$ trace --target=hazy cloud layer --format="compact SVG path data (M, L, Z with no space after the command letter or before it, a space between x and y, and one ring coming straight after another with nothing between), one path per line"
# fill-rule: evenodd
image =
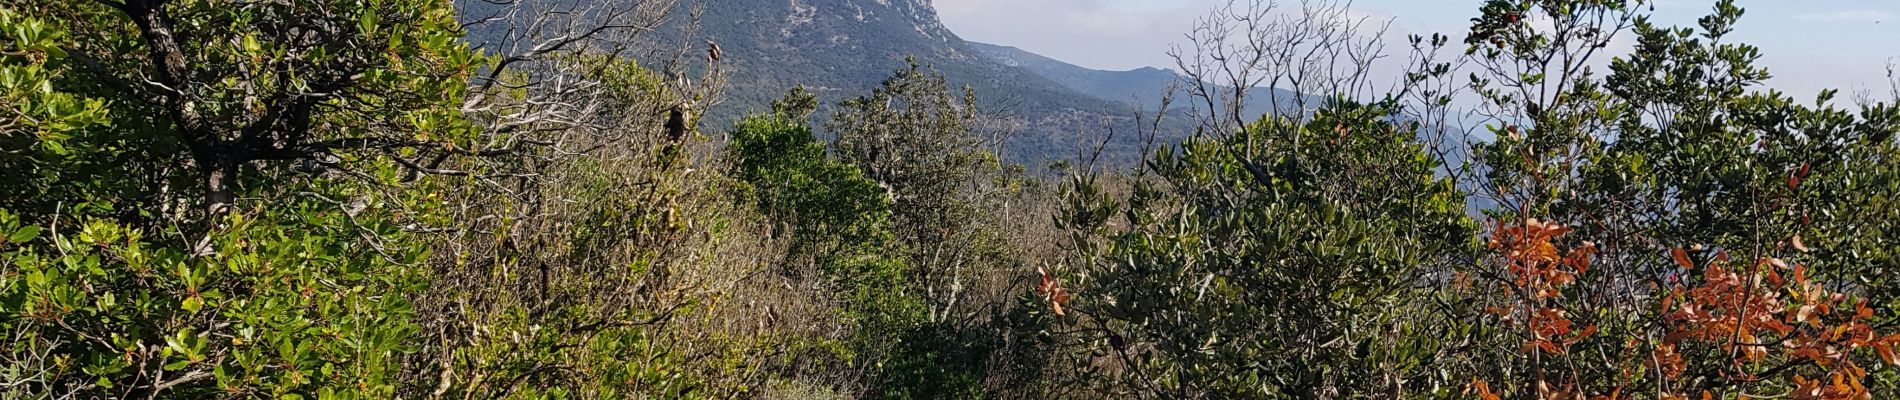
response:
M1148 66L1173 67L1166 54L1171 44L1179 43L1197 19L1226 0L934 0L947 25L968 40L1018 47L1085 67L1119 70ZM1772 84L1796 96L1808 96L1822 88L1839 88L1850 92L1887 89L1886 65L1900 53L1900 5L1894 0L1763 0L1741 2L1749 11L1731 42L1747 42L1763 48L1762 63L1777 75ZM1458 39L1482 0L1355 0L1355 14L1393 21L1394 34L1441 32ZM1714 0L1652 0L1658 24L1691 26L1714 5ZM1629 37L1622 37L1611 54L1628 47ZM1392 40L1388 49L1402 53L1403 42Z
M1167 67L1172 66L1165 54L1171 43L1179 42L1192 27L1196 18L1204 14L1216 4L1213 0L1152 0L1152 4L1133 5L1096 0L937 0L936 5L946 24L967 40L1018 47L1075 64L1104 69L1132 69L1146 66Z

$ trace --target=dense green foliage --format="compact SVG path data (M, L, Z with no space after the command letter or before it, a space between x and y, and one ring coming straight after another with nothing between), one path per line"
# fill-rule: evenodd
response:
M1425 155L1408 130L1382 120L1390 106L1337 103L1322 109L1306 123L1271 116L1231 136L1190 140L1178 152L1164 151L1151 163L1156 180L1139 182L1125 201L1095 195L1090 181L1083 180L1069 225L1079 234L1100 235L1101 240L1078 239L1080 262L1068 273L1079 296L1073 306L1105 328L1095 340L1109 343L1125 366L1118 379L1155 396L1186 398L1244 398L1288 396L1335 391L1339 397L1395 397L1401 382L1429 372L1416 368L1440 344L1415 338L1432 328L1408 324L1414 284L1449 268L1456 256L1469 253L1474 225L1463 215L1463 202L1452 181L1434 176L1435 162ZM1126 226L1105 226L1113 217L1125 218Z
M25 198L7 201L37 212L50 212L56 205L101 202L142 205L151 214L220 214L249 183L254 164L304 160L348 164L367 161L350 155L380 151L456 152L414 140L429 136L473 150L481 147L456 114L468 75L481 56L459 44L453 9L447 3L423 1L246 3L233 7L220 1L152 1L106 2L29 1L17 6L43 17L47 27L85 34L52 36L64 53L52 72L55 88L111 103L110 124L73 132L56 148L78 153L59 171L76 170L94 179L53 179L6 194ZM178 211L171 201L188 197L199 203ZM174 171L189 162L193 171ZM114 212L134 214L137 207Z
M422 255L419 246L400 246L394 260L373 256L375 250L353 240L358 235L394 232L390 227L353 227L341 211L322 211L326 203L285 199L278 208L285 212L260 214L257 220L232 218L230 231L214 239L215 257L192 257L139 230L104 220L82 219L56 233L22 225L13 215L0 215L0 227L15 233L3 254L12 264L0 289L10 318L0 326L11 338L7 380L25 384L11 389L15 395L75 392L124 397L163 390L170 396L207 397L215 395L273 397L302 393L328 398L375 398L392 396L398 383L392 379L402 353L413 350L408 339L417 332L405 293L415 292L416 276L401 267Z
M104 101L56 89L51 81L71 61L62 46L68 41L66 29L30 15L22 15L12 9L0 10L0 29L6 30L9 42L5 44L5 63L0 65L0 88L5 90L0 99L0 129L10 133L0 139L7 165L13 167L1 173L18 193L10 195L0 207L17 209L34 206L47 187L66 178L65 174L97 168L98 160L108 158L112 153L98 154L95 147L75 144L74 134L84 134L84 128L105 125L108 117Z
M1005 157L1011 121L990 114L982 91L950 84L970 66L928 53L828 105L800 87L733 125L702 123L732 75L761 75L763 43L709 45L704 60L632 60L643 34L692 36L670 1L457 4L431 0L243 2L208 0L22 1L0 7L0 372L0 398L409 398L592 399L831 398L1728 399L1878 399L1900 395L1900 222L1900 94L1843 105L1830 90L1807 102L1769 89L1758 49L1731 40L1744 11L1724 0L1693 29L1652 23L1643 1L1489 0L1477 11L1462 55L1444 55L1448 36L1413 37L1413 67L1391 92L1372 89L1355 30L1334 25L1344 7L1223 7L1190 37L1205 41L1184 65L1239 68L1238 81L1291 81L1299 112L1255 114L1207 81L1184 112L1158 112L1140 135L1092 138L1078 149L1159 140L1135 169L1104 168L1093 154L1062 164L1044 178ZM1457 97L1475 103L1492 138L1460 146L1446 117ZM1601 60L1617 33L1636 37L1630 54ZM910 9L895 21L928 14L926 2L879 4ZM1172 132L1183 115L1202 131Z
M1477 85L1484 100L1519 115L1495 127L1500 140L1481 147L1488 192L1510 206L1498 213L1503 219L1544 218L1576 226L1564 245L1589 247L1598 262L1557 296L1538 301L1574 316L1562 320L1597 330L1597 335L1576 338L1569 355L1520 358L1494 374L1494 381L1514 382L1542 370L1572 371L1573 377L1548 379L1580 391L1656 392L1692 396L1709 389L1718 395L1795 392L1795 398L1851 398L1866 392L1847 390L1825 395L1801 394L1799 379L1818 380L1837 375L1872 386L1875 399L1895 392L1891 368L1870 379L1862 369L1893 361L1887 344L1853 338L1863 327L1889 329L1871 335L1890 335L1896 308L1893 283L1895 230L1886 216L1894 212L1894 151L1894 103L1864 102L1854 110L1840 108L1828 90L1808 105L1762 86L1770 73L1755 64L1760 50L1728 39L1744 13L1731 1L1722 1L1694 28L1656 27L1632 4L1573 1L1541 2L1491 2L1472 28L1495 39L1473 45L1485 62L1533 71L1520 76L1495 76ZM1766 303L1799 309L1867 307L1865 318L1807 320L1752 306L1791 323L1727 323L1734 341L1776 343L1781 348L1737 346L1734 342L1676 343L1696 330L1684 320L1699 313L1693 308L1674 309L1669 303L1692 301L1695 287L1721 287L1729 270L1771 282L1757 285L1771 289L1784 277L1805 276L1820 283L1816 287L1788 289L1795 300L1764 294ZM1590 50L1601 38L1589 21L1599 18L1630 29L1637 38L1636 53L1611 61L1609 74L1601 78L1549 62ZM1571 21L1548 33L1514 28L1514 16L1542 13ZM1810 333L1839 329L1824 342L1841 352L1818 358L1798 355ZM1660 307L1624 300L1645 287L1676 290ZM1653 356L1663 364L1569 363L1574 359L1627 359ZM1749 309L1696 304L1728 317L1751 316ZM1822 291L1835 291L1844 297L1816 302Z
M911 271L902 255L904 250L893 234L891 200L877 182L867 178L856 168L827 156L824 145L805 123L813 97L797 89L780 102L773 114L748 118L735 126L729 150L738 162L734 175L753 185L760 208L788 223L791 237L787 258L790 262L811 262L839 289L844 317L852 321L853 362L875 375L875 366L887 362L901 341L892 341L925 323L922 300L906 283Z
M790 223L791 257L807 258L852 291L852 303L868 307L890 308L863 317L884 320L883 325L898 326L920 320L917 310L901 311L916 298L906 295L904 280L908 271L892 232L891 200L877 182L863 176L859 169L828 157L824 145L801 120L806 116L797 110L782 110L768 116L759 116L740 121L733 131L729 149L738 163L734 175L754 186L760 208ZM791 93L794 100L806 95L802 91Z
M9 8L0 19L8 32L7 87L10 110L5 224L12 238L2 251L9 263L0 282L6 296L0 324L7 333L7 392L27 398L72 393L103 397L130 397L164 392L177 396L282 396L294 394L376 398L395 393L395 372L416 327L406 294L416 292L418 276L408 268L427 252L394 224L406 211L369 199L345 211L332 199L360 196L362 183L321 178L301 179L296 187L253 187L243 191L271 208L253 207L227 217L201 213L191 200L212 198L203 191L182 195L169 185L216 174L175 166L185 158L224 150L187 151L192 145L224 140L195 136L165 119L164 107L175 106L210 121L238 111L178 105L199 101L196 94L174 92L164 96L114 84L113 66L136 69L133 59L100 59L103 47L129 56L137 48L119 27L127 24L96 4L38 4L38 16L23 16ZM205 16L194 7L182 9L181 18ZM224 34L229 32L178 32L182 35ZM84 36L65 32L96 27Z

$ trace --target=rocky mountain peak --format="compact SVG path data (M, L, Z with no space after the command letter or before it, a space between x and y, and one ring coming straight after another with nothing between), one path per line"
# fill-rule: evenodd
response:
M941 42L950 42L958 39L941 21L929 0L781 0L787 3L781 35L787 37L797 35L803 30L811 29L821 33L831 28L842 28L838 25L860 24L881 27L880 31L899 30L909 30L925 39ZM841 38L836 41L862 38Z
M1075 133L1099 128L1105 119L1124 117L1134 95L1116 92L1112 98L1095 92L1098 78L1116 78L1121 75L1057 74L1062 68L1036 68L1063 63L1025 52L1012 59L998 59L986 53L990 46L965 41L943 24L931 0L708 0L697 36L689 39L659 33L652 37L677 45L696 45L706 39L720 43L732 74L727 102L707 113L715 121L729 121L760 109L792 87L801 85L818 95L824 105L866 93L911 59L946 76L952 85L972 87L977 92L979 106L1005 110L1020 127L1007 144L1006 155L1022 160L1036 160L1070 150ZM1145 80L1135 88L1154 87Z

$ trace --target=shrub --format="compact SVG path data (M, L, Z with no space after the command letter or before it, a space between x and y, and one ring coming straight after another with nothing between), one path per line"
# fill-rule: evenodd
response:
M400 383L391 380L402 354L412 350L413 312L405 295L416 291L419 281L413 267L426 254L417 246L401 245L392 225L355 225L357 218L318 202L283 199L270 211L228 218L229 229L210 238L211 256L191 257L177 245L177 232L147 232L99 218L57 218L47 225L25 225L14 214L0 213L0 229L11 233L6 245L0 245L0 300L0 330L7 334L3 358L13 395L100 397L154 396L167 398L260 397L377 398L392 396ZM381 244L358 240L365 235L385 235Z

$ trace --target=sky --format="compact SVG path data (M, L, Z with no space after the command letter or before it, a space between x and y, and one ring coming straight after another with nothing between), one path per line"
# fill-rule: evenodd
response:
M944 23L964 39L1016 47L1089 68L1112 70L1174 66L1166 54L1170 46L1181 42L1196 20L1226 0L934 0ZM1825 88L1839 89L1845 94L1888 90L1887 65L1900 61L1900 0L1739 0L1737 4L1747 10L1733 38L1759 47L1764 55L1759 63L1776 76L1768 84L1794 96L1810 96ZM1352 5L1356 14L1392 22L1392 37L1401 38L1409 34L1445 33L1457 40L1476 14L1483 0L1356 0ZM1698 17L1708 14L1716 0L1656 0L1653 21L1666 25L1693 26ZM1403 53L1403 40L1392 40L1387 47L1393 53ZM1282 0L1282 4L1297 5L1298 0Z

